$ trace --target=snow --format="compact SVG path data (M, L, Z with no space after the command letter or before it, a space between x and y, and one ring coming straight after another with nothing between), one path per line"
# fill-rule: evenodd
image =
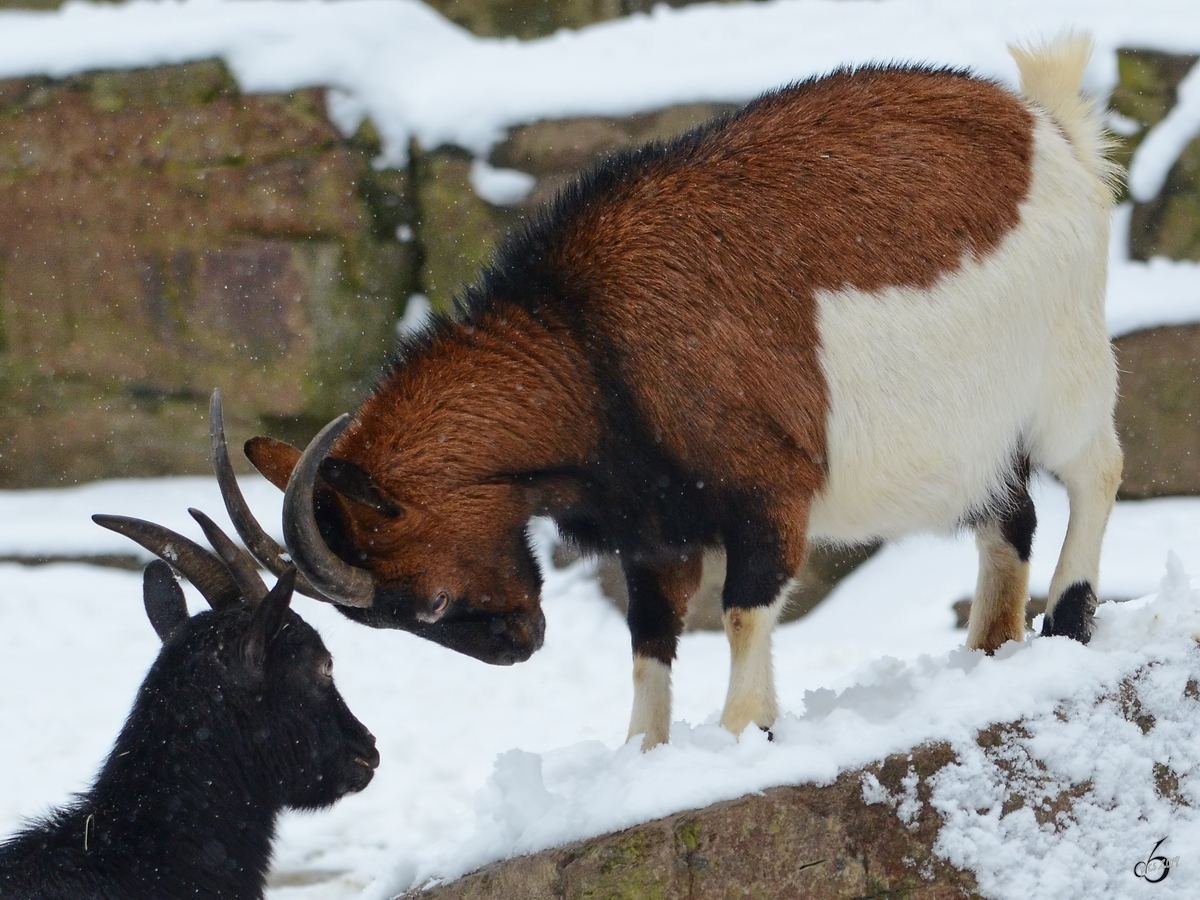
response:
M1117 505L1104 545L1100 583L1105 597L1155 599L1102 605L1098 635L1086 649L1067 640L1029 639L990 658L964 649L950 606L973 590L975 565L972 539L919 536L887 547L851 575L809 617L778 629L775 654L782 715L771 742L752 730L737 740L716 724L729 664L723 634L686 634L676 668L676 712L670 743L645 755L623 741L631 699L628 634L620 613L598 593L588 562L557 571L549 562L550 528L535 522L546 581L547 644L527 664L496 669L402 633L362 629L320 604L299 597L296 608L320 630L336 659L338 682L352 709L378 737L383 763L371 788L323 813L285 817L277 850L277 870L298 884L273 888L272 900L387 896L518 853L529 852L785 782L822 781L925 741L949 741L959 762L939 776L932 801L947 820L938 842L942 856L978 871L987 896L1134 896L1133 867L1165 833L1167 856L1184 853L1199 827L1190 808L1163 802L1153 791L1156 762L1169 765L1197 809L1200 791L1188 777L1200 763L1200 719L1182 687L1197 669L1200 599L1182 571L1200 571L1200 498L1170 498ZM137 574L61 562L39 568L0 563L0 683L11 686L0 697L0 835L86 786L116 733L158 644L140 606ZM212 479L175 478L98 483L61 491L0 492L0 522L23 524L0 533L0 553L95 554L137 550L87 521L93 511L135 514L202 537L183 507L196 505L225 523ZM1043 794L1088 782L1074 820L1057 831L1029 817L1000 816L999 771L973 740L981 727L1020 719L1025 721L1024 761ZM1033 550L1032 594L1045 593L1066 523L1065 491L1041 478L1033 486L1041 526ZM1113 691L1131 677L1156 725L1146 736L1122 717ZM279 522L279 493L259 478L242 482L261 521ZM866 783L865 792L911 817L915 797L883 798ZM1168 897L1185 882L1169 878L1157 887ZM1164 562L1176 553L1162 588Z
M788 0L751 4L703 4L676 10L661 5L651 12L527 42L476 38L414 0L139 0L121 5L70 2L58 12L0 11L0 76L66 75L91 69L142 66L221 57L246 91L283 91L316 85L338 89L331 102L336 120L349 130L368 114L383 137L388 161L402 160L411 135L430 147L448 141L483 153L509 126L541 118L631 114L685 101L746 101L761 91L843 65L902 60L971 67L982 74L1013 83L1017 73L1004 44L1082 27L1094 33L1099 49L1088 75L1088 88L1105 95L1116 81L1115 48L1124 45L1193 53L1200 44L1200 23L1191 0L962 0Z
M1199 669L1200 601L1185 572L1200 572L1200 499L1173 498L1117 505L1105 541L1100 580L1105 603L1092 645L1032 638L989 657L963 649L950 607L975 587L975 550L969 537L917 536L882 549L804 620L779 628L774 649L782 715L772 743L753 730L736 739L715 724L728 672L726 639L710 632L685 635L676 668L672 742L644 755L623 740L632 694L627 630L619 613L598 592L589 562L558 571L549 564L550 529L536 524L546 581L547 646L520 667L492 668L406 634L360 628L323 605L300 598L295 605L321 632L336 657L338 682L351 707L378 737L383 763L371 788L320 814L286 816L280 831L272 900L384 897L500 859L790 781L823 781L926 740L949 742L958 762L937 776L931 801L945 820L937 852L977 872L986 897L1178 897L1190 895L1200 828L1200 716L1186 685ZM384 140L383 165L401 162L410 137L430 146L453 141L477 153L472 182L492 203L516 202L531 182L482 161L507 126L549 117L633 114L684 101L744 101L762 90L846 64L896 59L966 66L1011 84L1016 71L1003 45L1079 26L1095 34L1098 48L1085 83L1100 95L1116 82L1115 47L1138 46L1177 52L1200 51L1200 19L1191 0L804 0L666 9L526 43L477 39L412 0L144 0L120 5L72 3L52 13L0 11L0 78L223 58L247 92L328 86L330 115L348 133L369 115ZM114 738L158 643L141 607L139 575L64 562L36 568L0 562L0 835L86 786ZM202 540L185 508L197 506L227 525L212 478L108 481L60 491L0 492L0 556L142 555L136 546L88 521L97 512L142 516ZM1195 263L1127 260L1128 206L1115 213L1108 321L1114 336L1157 325L1200 322L1200 271ZM1134 159L1135 196L1154 191L1200 121L1200 74L1182 87L1180 107L1146 138ZM1044 596L1065 528L1066 496L1052 481L1039 480L1031 591ZM865 777L864 797L910 819L920 802L911 783L895 797ZM279 522L279 492L255 477L243 486L261 522ZM1180 861L1153 888L1133 873L1153 852ZM978 729L1018 720L999 752L978 747ZM1032 800L1009 812L999 785L1014 771ZM1075 796L1071 818L1039 816L1036 800ZM1182 805L1155 790L1163 766L1176 774ZM1145 732L1129 715L1130 696L1155 725ZM428 312L418 301L408 328Z

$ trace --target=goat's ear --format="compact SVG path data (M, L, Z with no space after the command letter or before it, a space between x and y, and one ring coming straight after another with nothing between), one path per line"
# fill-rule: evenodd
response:
M265 436L259 436L249 439L244 446L244 453L252 464L263 476L280 490L286 490L290 476L301 455L301 451L287 443Z
M370 473L351 461L329 457L321 462L319 469L320 475L331 488L343 497L367 507L387 518L397 518L403 514L403 507L386 493Z
M165 643L178 627L189 618L183 591L167 563L161 560L154 560L145 568L143 580L143 593L144 605L149 619L161 641Z
M264 666L269 645L281 630L286 612L292 599L296 576L295 567L289 567L279 578L276 584L266 596L254 606L243 649L245 661L254 672L261 673Z

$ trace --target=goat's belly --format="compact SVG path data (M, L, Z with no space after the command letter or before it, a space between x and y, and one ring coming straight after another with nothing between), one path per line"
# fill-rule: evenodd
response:
M825 328L826 348L837 361L824 363L831 403L827 423L827 480L809 512L812 535L842 541L895 537L917 530L951 530L969 513L982 511L1000 493L1025 445L1025 426L1037 404L1041 349L1036 343L994 331L985 336L955 336L939 331L953 320L945 306L931 305L928 297L909 304L909 298L858 298L843 296L830 299L855 320L852 328ZM984 346L1007 338L1006 348ZM869 309L850 309L863 302Z
M846 290L819 296L822 363L831 399L827 421L827 482L810 510L810 534L841 541L896 537L913 531L953 529L967 514L982 510L1001 488L1024 445L1026 425L1035 418L1050 328L1036 299L1005 296L981 265L971 262L930 290L890 289L875 295Z
M828 384L830 404L827 420L827 481L810 512L810 532L816 536L847 541L896 536L918 530L953 528L965 515L985 507L1011 471L1036 405L1050 327L1035 297L1021 299L996 287L1008 282L990 276L984 265L969 261L931 290L892 289L870 294L854 291L829 292L818 297L823 369Z

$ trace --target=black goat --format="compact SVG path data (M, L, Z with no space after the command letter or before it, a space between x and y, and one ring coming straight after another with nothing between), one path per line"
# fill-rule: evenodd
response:
M316 631L289 608L296 573L286 571L269 593L246 556L201 513L192 510L222 559L167 529L139 520L97 515L96 522L127 535L173 563L201 590L213 609L189 618L181 589L167 564L157 559L144 570L144 600L149 619L164 644L92 789L0 846L0 898L51 900L167 900L171 898L262 898L276 819L281 810L323 808L369 784L379 760L373 737L349 710L332 681L332 660Z

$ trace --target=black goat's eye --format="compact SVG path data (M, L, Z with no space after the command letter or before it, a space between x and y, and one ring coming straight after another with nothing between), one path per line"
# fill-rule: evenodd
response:
M326 678L332 678L333 674L333 662L332 658L327 658L321 663L319 671L321 675Z

